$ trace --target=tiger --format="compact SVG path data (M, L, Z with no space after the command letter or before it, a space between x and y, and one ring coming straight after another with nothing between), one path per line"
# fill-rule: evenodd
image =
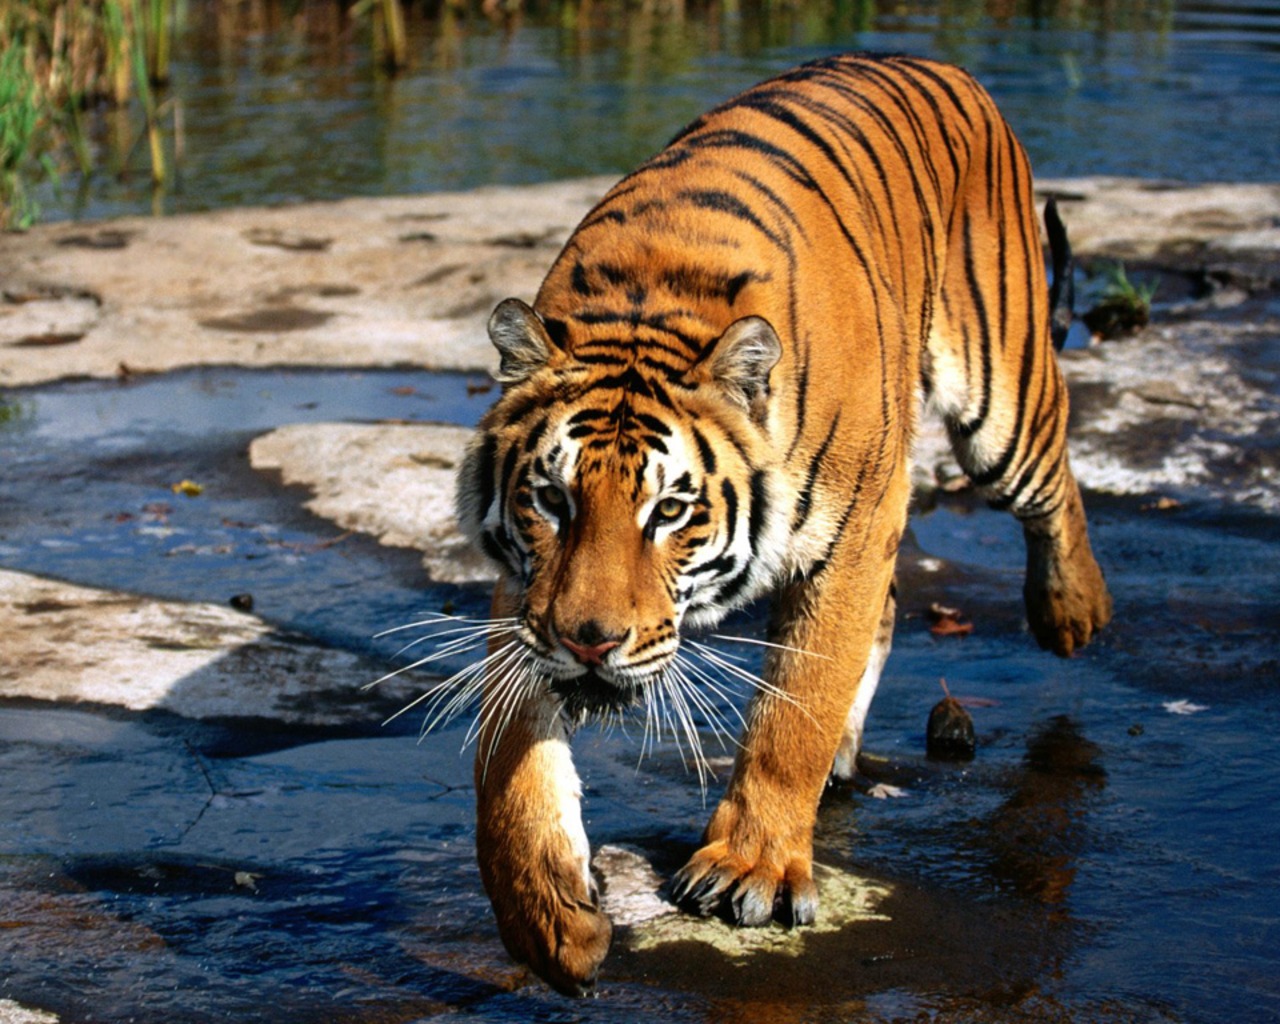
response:
M1068 398L1053 349L1068 323L1069 246L1055 208L1048 207L1058 297L1051 307L1027 155L986 91L964 69L915 56L845 54L809 62L745 91L688 124L665 148L616 184L575 228L530 305L511 297L488 320L502 392L480 422L458 471L457 515L464 532L498 569L491 615L511 626L481 695L475 770L478 866L506 949L562 993L592 992L613 933L593 878L570 739L580 724L644 704L679 665L682 637L765 595L771 599L768 651L729 778L696 850L671 881L670 898L684 910L746 926L812 924L818 911L812 836L819 800L831 777L852 776L869 706L892 641L895 561L907 519L913 438L924 401L943 417L956 458L980 493L1021 521L1026 547L1025 610L1039 645L1069 657L1110 620L1112 602L1088 538L1084 508L1065 448Z

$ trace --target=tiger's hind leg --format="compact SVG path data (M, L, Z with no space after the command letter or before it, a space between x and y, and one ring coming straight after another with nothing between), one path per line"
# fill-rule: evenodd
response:
M1079 488L1069 466L1066 445L1068 403L1066 387L1052 347L1049 302L1025 156L1010 135L995 135L993 153L1012 186L1003 197L967 195L957 216L928 354L926 382L933 402L945 418L955 454L970 478L1000 507L1007 509L1022 522L1027 551L1024 597L1030 629L1040 645L1066 657L1084 645L1111 619L1111 599L1090 545Z

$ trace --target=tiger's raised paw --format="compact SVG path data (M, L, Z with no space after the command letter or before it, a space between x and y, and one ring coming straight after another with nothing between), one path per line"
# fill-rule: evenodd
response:
M494 902L501 939L513 959L523 963L561 994L582 997L593 993L600 966L610 947L612 932L611 921L599 908L594 897L587 900L561 897L550 903L542 901L529 913Z
M1112 601L1102 574L1093 556L1086 539L1066 557L1054 540L1028 537L1028 565L1024 596L1029 627L1040 646L1062 657L1069 657L1077 650L1084 647L1112 618Z
M764 926L776 919L791 927L814 924L817 915L818 893L812 878L811 860L807 857L794 856L783 866L762 857L753 862L733 852L725 840L710 842L697 852L672 880L671 892L673 901L683 909L704 916L720 915L731 923L746 927Z
M1027 565L1024 594L1028 622L1039 646L1067 658L1087 644L1112 618L1112 599L1090 546L1083 508L1077 489L1073 482L1067 500L1055 516L1023 522L1027 551Z
M1058 574L1034 587L1029 580L1025 593L1028 621L1033 634L1041 647L1066 658L1089 643L1097 632L1109 622L1112 614L1112 601L1100 571L1094 563L1087 567L1091 572L1075 573L1075 580Z
M610 948L613 924L601 908L598 891L583 859L563 834L554 832L541 836L526 835L515 841L491 841L481 818L479 861L482 878L494 909L500 937L508 952L563 995L584 996L592 993L599 968Z

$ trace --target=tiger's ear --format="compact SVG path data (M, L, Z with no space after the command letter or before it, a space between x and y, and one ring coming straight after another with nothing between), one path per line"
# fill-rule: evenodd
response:
M557 349L540 317L530 306L518 299L508 298L496 307L488 322L488 331L491 341L500 353L500 366L494 377L505 386L520 383L547 364Z
M757 422L763 422L769 393L769 375L782 355L782 346L772 326L763 318L751 316L737 320L705 351L700 363L706 376L721 386L729 398L746 409Z

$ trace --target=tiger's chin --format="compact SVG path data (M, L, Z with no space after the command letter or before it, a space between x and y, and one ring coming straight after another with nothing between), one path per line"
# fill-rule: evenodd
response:
M549 690L560 700L562 713L569 722L576 725L609 718L639 705L643 697L643 685L639 682L623 679L609 679L590 669L582 674L571 678L552 679Z

